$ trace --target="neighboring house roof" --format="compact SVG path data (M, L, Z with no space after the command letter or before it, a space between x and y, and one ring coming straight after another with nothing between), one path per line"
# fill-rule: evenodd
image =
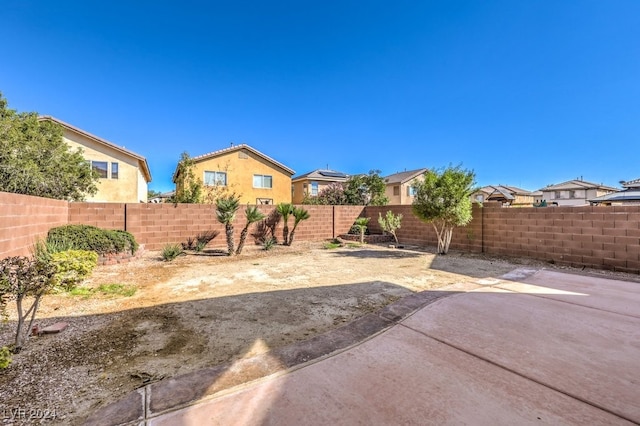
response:
M612 191L616 191L619 189L600 184L594 183L578 179L572 180L553 185L549 185L539 190L542 191L568 190L575 189L598 189Z
M625 181L620 182L621 185L626 188L640 188L640 178L637 179L628 181L624 182Z
M292 182L300 181L301 180L306 179L322 181L329 181L333 182L338 181L346 181L349 176L342 172L326 169L319 169L312 171L292 178Z
M597 204L605 202L640 202L640 186L635 188L630 188L625 190L612 193L608 194L588 200L591 204Z
M513 194L518 195L533 195L532 192L524 189L512 186L502 185L490 185L481 188L478 190L485 193L490 194L497 192L506 196L508 195L513 200Z
M240 144L208 153L193 157L192 160L197 163L213 158L226 154L245 149L250 152L277 166L290 175L294 175L295 171L286 166L270 157L253 148L246 144ZM178 167L172 176L174 184L178 173Z
M140 166L140 168L147 182L151 182L152 179L146 158L140 155L99 137L80 129L52 116L40 116L38 119L42 121L46 120L54 122L69 130L79 134L98 143L125 154L137 160Z
M406 182L410 181L419 176L425 173L429 169L425 168L420 169L401 172L390 175L384 178L385 184L398 184L396 183L402 184Z

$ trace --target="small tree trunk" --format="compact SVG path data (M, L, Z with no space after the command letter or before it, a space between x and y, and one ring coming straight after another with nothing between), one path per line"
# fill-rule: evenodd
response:
M364 242L365 229L362 226L360 229L360 243L363 244Z
M287 223L285 222L283 226L283 244L285 245L289 245L289 229Z
M236 255L240 255L243 249L248 232L248 229L250 224L247 224L242 230L241 232L240 239L238 246L235 253Z
M226 236L228 248L228 255L230 256L234 254L234 233L233 226L231 225L225 225L226 232Z
M18 313L18 320L16 333L15 340L15 346L14 350L17 352L20 351L24 341L23 333L24 323L23 309L22 308L23 296L18 296L16 300L17 309Z
M442 254L447 254L448 252L451 241L453 231L453 227L448 226L444 230L444 239L443 237L444 243L443 250Z
M39 306L39 303L42 296L42 294L40 294L36 296L36 297L31 308L30 307L31 315L31 316L27 329L26 339L28 339L31 334L33 325L35 318L36 312ZM25 315L27 316L30 314L28 313Z
M447 254L444 250L444 224L442 230L438 228L438 227L434 221L433 225L438 239L437 252L437 254Z
M400 243L399 242L395 231L390 233L393 235L396 245Z

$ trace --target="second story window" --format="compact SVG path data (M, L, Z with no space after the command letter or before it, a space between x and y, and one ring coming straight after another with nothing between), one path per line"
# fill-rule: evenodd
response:
M256 188L264 188L271 189L272 187L272 176L268 175L259 175L255 174L257 175L253 175L253 187Z
M204 171L204 184L207 186L227 186L227 176L226 172L212 171Z
M408 186L410 187L407 187L407 195L413 197L415 197L417 193L417 191L416 187L412 186Z
M318 194L318 182L311 182L311 196L317 196Z
M111 165L111 178L114 179L118 179L119 177L119 163L115 162L112 162Z
M108 178L108 162L104 161L91 161L91 165L92 169L97 171L98 173L99 178L103 178L104 179Z

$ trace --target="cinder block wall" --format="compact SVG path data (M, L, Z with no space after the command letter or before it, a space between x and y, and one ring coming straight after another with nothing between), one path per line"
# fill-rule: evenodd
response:
M395 215L402 214L401 228L396 232L400 243L421 246L437 246L438 239L434 228L432 224L427 224L418 219L413 213L411 205L396 205L394 206L367 206L362 216L371 218L368 226L371 233L381 233L382 231L378 222L379 214L385 216L387 211L393 211ZM474 252L482 252L482 244L483 232L482 225L483 217L481 213L481 208L477 205L473 205L473 217L471 223L464 227L455 229L452 238L450 249L456 250Z
M64 201L4 192L0 192L0 258L15 256L25 256L31 254L31 248L37 239L45 238L50 228L66 224L68 219L68 203Z

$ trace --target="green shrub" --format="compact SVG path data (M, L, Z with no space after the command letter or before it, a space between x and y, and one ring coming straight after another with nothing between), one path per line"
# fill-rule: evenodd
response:
M162 248L161 255L164 261L171 261L180 255L184 254L184 251L180 245L176 244L167 244Z
M5 346L3 346L0 350L0 370L5 369L10 365L12 361L11 352L9 348Z
M267 251L268 251L275 247L277 243L277 242L276 238L272 237L267 237L264 241L262 245L264 250Z
M67 291L75 287L91 274L97 264L98 256L96 252L83 250L70 250L51 254L51 260L55 266L57 271L56 276L56 285L61 287Z
M115 283L109 284L102 284L98 287L97 291L105 295L118 295L127 297L131 297L136 293L137 289L135 286L128 285Z
M130 252L134 254L138 247L138 245L133 235L128 232L119 230L107 230L88 225L66 225L50 229L47 238L47 246L58 247L71 248L75 250L85 250L94 251L100 255L112 253Z

